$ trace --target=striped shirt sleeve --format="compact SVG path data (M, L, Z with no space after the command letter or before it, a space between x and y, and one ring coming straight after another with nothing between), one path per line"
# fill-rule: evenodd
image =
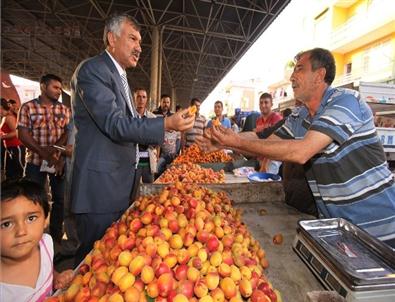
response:
M305 110L305 108L297 107L295 109L294 107L292 114L288 116L282 124L274 133L277 136L283 139L293 139L297 138L297 133L301 131L301 124L302 120L301 115L302 117L301 111Z
M319 117L319 118L313 121L309 130L314 130L325 134L332 138L336 144L342 145L345 142L359 129L366 123L369 118L369 112L364 112L365 108L361 106L357 97L353 94L344 92L335 98L333 96L332 99L328 100L329 103ZM371 111L370 113L370 118L372 118Z

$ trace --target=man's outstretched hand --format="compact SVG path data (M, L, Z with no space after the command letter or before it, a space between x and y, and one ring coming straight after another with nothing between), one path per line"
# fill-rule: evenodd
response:
M188 109L184 109L179 111L168 117L165 117L164 121L165 125L165 130L185 131L190 129L193 127L195 119L195 115L189 115L188 113Z
M207 153L214 152L219 150L223 148L223 147L216 143L212 140L211 131L212 128L207 128L204 130L204 134L205 135L196 137L195 141L201 150Z
M225 128L221 126L213 126L211 129L211 140L215 142L217 144L222 146L226 148L238 147L240 142L240 137L233 130L229 128Z

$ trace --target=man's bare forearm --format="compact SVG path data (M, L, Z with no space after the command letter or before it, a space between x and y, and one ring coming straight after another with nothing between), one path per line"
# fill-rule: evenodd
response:
M253 140L240 137L237 149L239 149L241 153L245 154L246 153L248 154L264 156L273 160L285 161L290 162L294 162L304 164L306 160L301 151L302 149L302 141L294 140L275 140L271 139L267 140L255 139Z
M17 137L20 139L24 146L41 156L42 152L43 151L41 146L34 140L30 134L27 129L23 129L19 128L17 130Z

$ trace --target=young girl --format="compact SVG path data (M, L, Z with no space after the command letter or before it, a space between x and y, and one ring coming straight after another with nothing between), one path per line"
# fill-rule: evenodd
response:
M57 289L66 287L71 280L73 275L71 269L60 273L55 272L53 266L53 242L51 236L43 233L47 223L46 219L49 212L49 205L43 188L37 184L27 180L20 180L2 184L1 203L0 241L1 246L0 301L42 301L52 293L53 288Z

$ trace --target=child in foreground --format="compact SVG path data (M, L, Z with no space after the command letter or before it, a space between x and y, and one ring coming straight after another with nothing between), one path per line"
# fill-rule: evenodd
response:
M50 235L43 233L47 223L47 218L49 211L49 206L44 189L36 183L26 180L20 180L2 184L1 193L1 210L0 233L1 242L0 301L44 301L46 297L51 296L53 289L65 288L73 278L73 273L70 269L59 274L53 269L53 242Z

